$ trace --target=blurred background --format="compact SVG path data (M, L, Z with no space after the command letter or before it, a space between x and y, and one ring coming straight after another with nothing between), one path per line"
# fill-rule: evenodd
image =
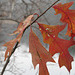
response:
M40 15L43 12L53 3L57 0L0 0L0 73L3 67L5 62L4 61L4 54L6 50L6 48L1 45L8 41L14 39L16 36L17 35L13 36L9 36L7 35L13 33L14 29L15 31L16 29L17 28L19 23L20 23L22 19L27 19L25 18L32 14L36 13ZM33 66L30 66L32 65L28 63L32 63L31 60L31 56L29 52L28 53L29 49L29 33L30 29L29 31L30 28L28 28L24 34L24 35L21 41L19 48L18 47L16 51L11 58L11 60L6 71L5 71L4 75L8 75L6 74L11 75L37 75L38 69L34 72ZM59 21L61 16L60 14L58 15L54 15L55 12L53 8L51 8L51 9L47 11L47 13L42 16L42 17L38 19L38 22L50 25L61 25L63 24ZM48 50L48 44L43 43L42 35L41 34L36 23L35 22L32 26L33 29L37 36L39 36L39 38L43 46ZM65 39L70 39L69 37L64 35L66 31L66 27L67 28L66 26L65 30L59 33L59 37ZM70 54L74 57L75 53L75 46L72 46L69 50ZM73 0L61 0L57 3L61 2L64 3L72 1L75 1ZM73 7L72 5L71 9L75 9L75 4L73 4ZM75 73L72 72L72 75L73 75L74 75L75 75ZM62 74L58 74L57 72L57 75L64 75ZM35 18L38 16L34 16ZM74 68L75 70L75 66L73 66ZM58 58L57 56L56 59ZM28 67L29 65L29 69ZM52 66L51 68L53 68ZM27 74L26 72L27 70ZM67 73L66 75L68 75ZM23 63L25 64L22 64ZM19 65L16 65L17 64ZM63 74L63 71L62 72Z

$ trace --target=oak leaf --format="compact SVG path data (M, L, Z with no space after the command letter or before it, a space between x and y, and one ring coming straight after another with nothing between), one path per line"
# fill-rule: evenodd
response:
M53 26L54 25L47 25L38 23L39 27L40 32L41 31L43 38L44 43L50 44L49 45L49 51L52 56L56 53L60 53L59 58L59 65L60 67L64 66L68 69L69 73L71 68L71 63L73 60L73 58L68 51L68 48L73 45L75 45L75 40L74 42L71 38L71 40L67 40L61 39L58 37L58 33L64 29L65 27L65 25L60 25L62 26L57 25Z
M12 50L15 45L17 41L16 39L12 39L14 40L10 40L10 41L5 43L3 46L7 47L7 49L5 53L5 57L4 61L5 61L7 57L11 55ZM9 54L8 55L8 53L9 53Z
M51 61L49 62L54 62L53 58L52 57L48 51L44 48L40 42L40 41L36 35L32 30L33 29L31 29L29 37L29 49L32 55L32 61L35 69L35 67L38 63L39 65L39 75L49 75L48 70L46 64L46 62Z
M11 40L10 41L5 43L6 44L2 45L7 47L7 49L5 53L5 59L4 59L5 61L7 57L11 55L14 45L15 47L16 42L19 42L20 43L24 30L30 23L31 19L33 16L34 15L30 15L24 22L23 20L23 23L21 22L18 27L16 31L15 30L13 34L10 35L13 35L19 33L15 39ZM26 23L27 21L27 24L24 23ZM28 20L29 20L30 21L28 21ZM23 25L24 24L26 25Z
M24 27L25 27L25 28L31 24L32 20L34 15L31 15L27 17L24 21L20 22L20 24L18 26L17 30L16 30L11 34L9 35L14 35L21 32Z
M55 15L60 14L62 15L60 21L63 22L68 23L68 27L66 35L72 36L72 34L74 38L75 34L75 10L69 9L72 5L74 2L68 2L70 3L66 3L64 4L60 3L54 6L53 7L56 13Z
M3 46L7 47L7 49L5 53L5 57L4 61L5 61L7 57L11 55L13 49L16 43L19 42L20 43L22 37L23 31L21 33L20 32L16 38L5 43Z
M54 39L50 37L50 36L54 37L58 37L58 33L62 31L66 26L66 24L62 25L50 25L42 24L38 23L39 27L39 29L41 32L44 38L43 39L44 43L48 43L49 42L50 44L49 40L52 41ZM49 34L50 34L51 35L49 35Z

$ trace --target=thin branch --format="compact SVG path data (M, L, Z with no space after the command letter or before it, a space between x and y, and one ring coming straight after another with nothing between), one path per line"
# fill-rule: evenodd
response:
M28 8L27 10L28 6L27 3L23 0L22 1L26 7L26 11L28 15Z
M12 12L14 8L15 2L15 0L11 0L10 6L11 4L10 9L11 9L9 15L10 19L12 16Z
M35 1L30 0L31 2L37 6L40 12L41 14L42 12L40 8L37 4L38 3L33 2ZM44 18L49 25L50 25L50 24L46 18L44 14Z
M15 51L18 46L19 42L18 41L13 49L11 54L6 61L6 62L2 70L1 75L3 75L4 72L10 60L10 58ZM58 0L55 2L50 6L39 16L31 23L31 25L34 23L42 16L54 5L59 1L61 0ZM26 28L23 33L23 35L25 31L29 26L30 28L30 25L27 27Z
M7 18L6 19L0 18L0 20L8 20L13 21L17 23L21 23L18 21L13 19Z
M50 6L40 15L30 24L32 25L34 23L42 16L54 5L59 1L61 0L58 0L55 2ZM30 25L27 27L28 28Z
M10 58L15 51L19 43L18 41L13 49L12 53L11 54L6 61L6 62L2 70L1 75L3 75L4 72L10 60Z

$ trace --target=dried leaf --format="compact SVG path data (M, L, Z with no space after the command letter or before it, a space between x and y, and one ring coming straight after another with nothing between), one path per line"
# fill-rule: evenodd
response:
M50 26L52 25L47 25L38 23L39 27L40 32L41 31L43 38L44 43L50 44L49 45L49 51L52 56L56 53L60 53L59 60L59 65L60 67L64 66L68 69L69 73L71 68L71 63L73 60L73 58L68 51L68 48L73 45L75 45L75 41L71 40L73 39L69 40L66 40L58 38L58 33L64 29L65 25L60 26L58 25L52 26L54 25Z
M19 42L19 44L22 37L23 32L22 32L20 33L19 33L17 37L15 39L11 40L10 41L5 43L3 46L7 47L7 49L5 53L5 57L4 61L5 61L7 57L11 55L14 45L15 47L16 42Z
M73 34L75 35L75 10L69 9L72 5L74 2L68 2L70 3L66 3L64 4L60 3L54 6L53 7L56 13L55 15L60 14L62 15L60 21L63 22L68 23L68 27L66 35L72 36ZM73 36L73 37L74 37L74 36Z
M14 40L10 40L9 42L6 42L3 46L7 47L7 49L5 53L5 57L4 61L5 61L7 57L11 55L12 50L15 45L17 41L16 39L12 39Z
M9 35L14 35L21 32L23 29L24 28L25 28L31 24L32 20L34 15L31 15L27 17L24 21L20 22L20 23L16 31L15 31L11 34Z
M29 37L29 48L32 55L32 60L34 67L38 64L39 64L39 75L49 75L48 70L46 64L46 62L51 61L49 62L54 62L54 59L53 61L52 57L48 51L44 48L40 42L40 41L36 35L32 30L33 29L31 29Z

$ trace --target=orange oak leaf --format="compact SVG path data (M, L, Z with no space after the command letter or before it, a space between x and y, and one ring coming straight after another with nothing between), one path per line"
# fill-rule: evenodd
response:
M71 40L67 40L61 39L58 37L58 33L64 29L65 25L60 26L58 25L52 26L54 25L47 25L38 23L39 27L40 32L41 31L43 38L44 43L50 44L49 45L49 51L52 56L56 53L60 53L59 58L59 65L60 67L64 66L68 69L69 73L71 68L71 63L73 60L73 58L68 51L68 48L73 45L75 45L75 40L74 42L71 38Z
M24 29L17 35L17 37L16 38L19 43L20 43L23 33Z
M19 33L17 37L15 39L11 40L10 41L5 43L3 46L7 47L7 49L5 53L5 57L4 62L8 56L10 56L14 46L15 46L16 42L20 42L23 32L22 32L20 33Z
M75 35L75 10L69 9L72 5L74 2L68 2L70 3L66 3L64 4L60 3L54 6L53 7L56 13L55 15L60 14L62 15L60 21L63 22L68 23L68 27L66 35L72 36L73 35L74 35L73 38Z
M20 24L18 26L17 30L16 30L11 34L9 35L14 35L21 32L24 26L22 22L20 22Z
M32 61L35 69L35 67L38 63L39 65L39 75L49 75L48 70L46 64L46 62L51 61L49 62L54 62L53 58L52 57L48 51L44 48L40 42L40 41L36 35L32 30L33 29L31 29L29 37L29 48L32 55Z
M66 24L65 25L46 25L46 24L40 24L40 23L37 24L39 25L39 29L40 30L43 36L45 38L43 39L44 43L48 43L48 42L50 43L49 40L51 40L52 42L53 38L50 38L50 35L49 34L51 34L52 37L58 37L58 33L63 30L66 27ZM45 30L45 32L43 30ZM50 33L48 34L48 33ZM48 39L50 39L48 40ZM47 32L47 33L46 32Z
M49 52L53 55L56 53L60 53L58 63L59 61L59 65L60 67L64 66L68 69L69 73L71 68L72 69L71 63L73 60L73 58L70 54L68 50L69 47L75 45L75 42L71 40L67 40L61 39L57 37L58 38L53 39L55 40L51 42L53 43L49 44Z
M9 35L14 35L21 32L24 27L25 27L25 28L31 24L32 20L34 15L31 15L27 17L24 21L20 22L19 26L18 26L17 30L16 30L11 34Z
M5 61L7 57L11 55L12 50L15 45L17 41L16 39L12 39L14 40L10 40L10 41L5 43L3 46L7 47L7 49L5 53L5 57L4 61ZM9 54L8 55L8 53L9 53Z

